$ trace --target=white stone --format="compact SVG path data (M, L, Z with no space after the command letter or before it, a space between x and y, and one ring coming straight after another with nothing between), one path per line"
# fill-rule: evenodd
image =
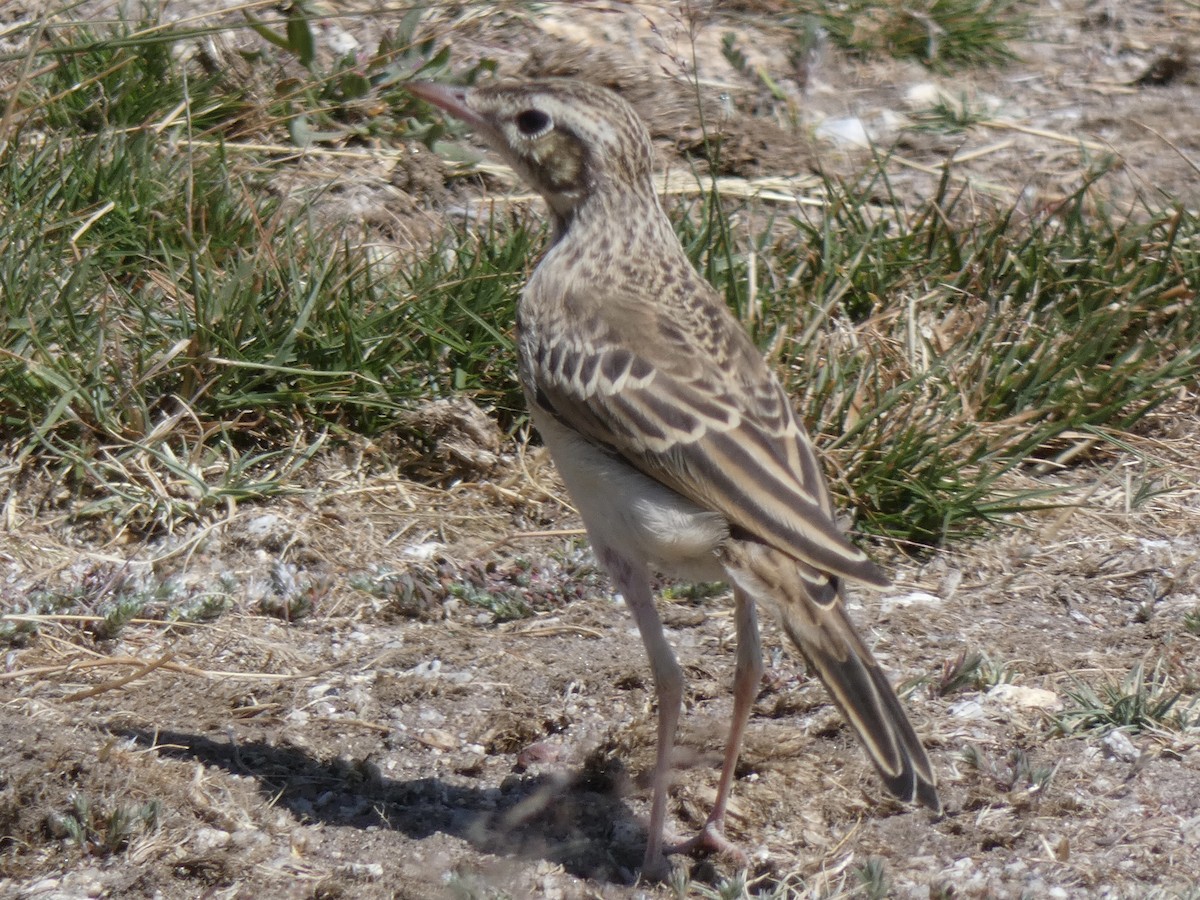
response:
M905 608L913 606L939 606L945 601L941 597L922 591L912 591L907 593L890 596L883 598L880 604L880 610L882 614L886 614L897 608Z
M1126 762L1134 762L1140 758L1141 753L1126 734L1119 730L1112 730L1102 739L1101 743L1110 754L1116 758Z
M854 116L849 117L831 118L825 120L818 125L815 131L816 137L837 144L849 144L861 147L871 147L871 139L866 126L860 117Z
M949 712L952 716L970 720L983 718L985 714L983 706L978 699L967 699L952 704L949 708Z
M1062 709L1062 701L1055 692L1045 689L1028 687L1006 683L1000 683L987 692L986 698L990 701L1009 706L1031 709L1054 710Z
M230 833L222 830L209 827L204 827L199 829L191 839L192 845L196 853L206 853L216 849L226 847L232 839Z
M440 551L444 549L446 545L442 543L434 541L415 544L405 547L402 552L408 557L419 560L427 560L432 558Z

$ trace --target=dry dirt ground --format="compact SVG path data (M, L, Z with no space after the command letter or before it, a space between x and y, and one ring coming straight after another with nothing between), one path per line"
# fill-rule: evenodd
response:
M645 779L653 750L653 692L635 629L577 534L578 520L540 449L510 443L473 449L474 471L450 489L433 489L399 475L380 446L366 445L324 458L300 497L244 507L152 542L71 525L68 509L27 474L0 465L0 601L9 613L46 589L78 597L83 610L136 590L160 590L164 599L109 639L90 620L52 619L8 651L0 682L0 897L481 897L670 897L669 887L633 884L644 841ZM750 852L759 890L786 885L800 897L865 891L862 867L878 862L888 885L873 897L1196 897L1200 892L1200 731L1060 734L1054 719L1078 684L1118 683L1140 662L1196 698L1200 640L1183 622L1199 602L1196 397L1184 396L1135 439L1142 456L1108 455L1068 472L1073 506L1022 520L992 539L914 559L882 545L873 550L897 578L892 591L855 598L854 613L883 663L908 691L906 703L939 768L949 812L941 819L886 801L872 771L820 688L768 627L768 665L736 783L730 834ZM1114 152L1123 163L1108 180L1118 200L1162 188L1195 204L1200 104L1188 57L1200 15L1185 3L1039 3L1020 61L1000 70L942 76L896 61L855 62L827 46L791 61L769 2L688 15L676 4L474 7L435 10L428 27L452 29L456 60L492 55L507 74L582 74L624 88L650 120L664 157L678 167L698 134L684 69L695 65L730 146L728 175L743 178L857 171L865 151L821 136L859 124L884 145L899 140L894 184L914 198L932 187L944 158L957 151L974 190L1035 206L1070 192L1092 157ZM670 817L681 834L701 823L715 786L733 666L730 599L676 591L661 606L689 682ZM447 199L439 177L428 193L385 160L336 173L373 201L432 222ZM988 109L993 123L952 138L900 131L914 99L940 87ZM936 689L962 653L984 653L995 689ZM169 605L215 597L231 608L212 623L183 627L152 620ZM332 22L370 47L397 12L375 8ZM676 860L702 886L732 873L722 860ZM750 75L732 69L716 48L730 31L750 58ZM792 101L773 101L751 68L762 64ZM263 612L286 606L294 622Z

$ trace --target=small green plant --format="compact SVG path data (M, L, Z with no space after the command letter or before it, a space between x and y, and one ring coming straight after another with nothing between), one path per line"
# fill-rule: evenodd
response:
M1023 790L1033 793L1044 793L1049 787L1057 768L1033 765L1024 749L1015 748L1008 753L1003 764L987 756L977 745L967 744L958 756L963 766L984 776L999 790L1005 793Z
M172 621L191 623L211 622L219 618L233 606L232 592L226 590L204 592L191 598L185 603L172 611L170 617Z
M1117 727L1134 733L1155 728L1178 729L1188 727L1191 723L1190 711L1176 708L1184 693L1171 686L1164 662L1160 660L1148 674L1140 662L1123 679L1106 678L1098 687L1077 681L1063 691L1072 705L1057 716L1056 723L1061 732L1068 734L1091 730L1106 731Z
M1200 605L1199 605L1184 613L1183 620L1183 626L1185 630L1194 635L1200 635Z
M50 813L45 825L52 836L69 841L83 851L96 855L106 856L122 851L136 836L153 828L158 821L159 803L153 800L140 804L118 804L106 813L102 807L94 805L86 795L77 793L72 797L70 811Z
M669 585L660 591L660 596L666 599L681 600L693 602L704 601L728 592L728 587L722 582L701 582L699 583L682 583Z
M890 884L887 878L884 861L877 857L870 857L854 869L859 881L861 895L869 900L884 900L888 895L890 888Z
M755 66L752 71L746 55L738 46L738 36L734 33L730 32L722 35L721 44L722 54L728 63L740 73L752 75L758 79L767 89L776 101L785 101L789 98L787 94L763 66Z
M442 618L442 604L447 592L442 586L437 573L426 568L414 567L401 572L385 568L376 568L353 575L350 580L351 586L372 596L387 601L389 610L402 617L429 620Z
M34 621L11 619L6 616L0 620L0 644L13 648L19 648L27 645L32 637L38 634L38 623ZM42 614L32 609L28 609L25 614Z
M79 600L76 596L42 590L31 592L26 598L24 608L19 610L10 609L11 619L8 614L0 617L0 645L17 648L26 646L39 631L39 623L35 620L31 621L20 616L48 616L73 610Z
M293 564L279 563L272 568L268 587L259 598L259 607L262 613L289 622L298 621L311 615L320 601L328 593L329 584L319 577L312 577L298 570Z
M933 683L938 696L946 696L965 689L985 691L1001 683L1007 683L1013 680L1014 674L1008 667L995 664L986 654L964 650L957 656L944 662L941 671Z
M898 0L820 0L815 5L805 2L800 5L816 15L834 43L846 49L863 55L882 54L897 58L912 58L938 70L963 65L995 65L1007 62L1015 57L1010 44L1024 36L1026 25L1021 0L925 0L915 3Z
M978 677L984 661L984 656L980 653L963 650L956 658L944 662L940 676L936 683L936 689L938 696L946 696L966 687L978 688Z
M974 771L981 771L984 769L986 762L984 755L978 746L971 744L966 744L959 753L959 758L965 767Z
M729 878L723 879L718 883L712 896L712 900L740 900L748 896L747 889L747 875L744 869L737 872Z
M1021 749L1015 749L1009 753L1008 760L1009 766L1012 776L1009 785L1010 791L1022 786L1031 792L1044 793L1049 787L1057 768L1056 766L1035 766L1029 759L1025 751Z
M149 598L142 594L120 594L106 606L102 620L94 625L94 633L99 640L112 640L116 638L124 627L133 619L139 616L145 608Z
M322 63L313 29L313 21L323 15L307 0L293 0L287 10L282 32L245 9L244 14L252 29L270 44L292 56L306 72L307 78L285 78L276 85L276 115L286 123L292 142L301 147L328 141L342 142L348 138L387 135L402 130L432 146L448 127L440 116L431 116L427 105L402 89L404 82L415 79L472 83L484 72L495 71L495 62L484 58L462 74L450 69L450 45L439 45L433 37L419 38L418 29L427 4L413 4L401 18L395 30L384 36L373 55L345 52L328 63Z
M462 600L471 606L484 610L491 614L495 622L499 623L527 618L533 614L533 610L524 598L520 589L508 589L487 590L473 584L457 584L449 586L450 595Z
M958 134L966 131L987 118L986 112L972 108L965 94L955 100L943 95L928 107L913 111L909 117L912 122L910 127L913 131L946 134Z
M800 895L792 893L785 882L775 882L773 878L762 878L758 880L772 882L766 885L759 883L752 884L745 869L739 870L727 878L722 878L714 885L706 884L694 881L685 867L677 867L672 869L669 887L676 900L689 900L693 898L701 900L777 900Z

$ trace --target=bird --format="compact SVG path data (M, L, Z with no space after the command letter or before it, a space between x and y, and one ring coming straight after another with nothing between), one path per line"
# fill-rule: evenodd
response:
M545 79L462 87L411 81L410 93L467 124L545 199L553 226L547 247L519 296L516 317L517 370L532 420L583 520L592 549L628 606L647 651L658 705L657 740L642 878L661 881L671 872L667 853L705 851L726 854L744 864L746 856L725 836L725 819L740 749L764 670L757 607L772 613L830 694L892 795L941 813L936 773L888 678L856 631L844 606L846 583L885 589L889 577L839 529L818 456L780 381L718 293L692 266L655 191L653 146L646 127L629 103L607 88L575 79ZM725 581L733 590L736 645L731 722L713 808L695 837L668 846L665 835L671 756L683 702L683 676L654 603L652 573L695 582Z

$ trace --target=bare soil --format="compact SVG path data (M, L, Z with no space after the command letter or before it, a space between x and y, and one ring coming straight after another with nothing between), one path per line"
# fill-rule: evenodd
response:
M644 654L631 621L580 539L578 519L541 450L465 428L424 469L455 466L457 483L436 489L401 473L384 446L368 444L325 457L300 496L230 509L211 521L147 540L71 520L70 500L0 458L0 604L10 613L48 589L78 597L77 609L99 609L119 593L161 586L171 596L110 638L92 621L53 616L7 654L0 682L0 898L671 897L669 887L633 884L642 852L655 711ZM915 557L876 547L897 583L884 595L855 597L854 616L897 683L940 771L949 812L940 819L886 800L867 762L820 688L767 625L767 669L739 770L729 834L750 852L760 889L786 883L801 897L863 891L862 865L879 860L888 886L879 897L1195 897L1200 890L1200 731L1149 730L1114 739L1098 729L1064 736L1054 722L1080 684L1120 683L1137 664L1160 667L1191 703L1200 689L1200 638L1183 624L1200 602L1197 406L1192 394L1155 419L1137 440L1145 455L1097 459L1062 476L1074 482L1073 506L1024 519L992 539ZM1191 57L1200 11L1181 2L1037 4L1031 38L1009 68L938 76L914 64L855 60L826 45L794 60L776 3L742 3L702 13L666 3L441 8L429 16L430 31L452 36L456 60L491 55L507 75L580 75L621 88L648 118L667 164L686 168L698 137L693 67L727 146L724 175L746 179L860 171L869 151L823 138L821 125L856 119L885 146L931 87L988 108L991 123L954 136L904 132L893 185L912 199L932 190L950 153L973 190L1037 208L1069 193L1099 155L1120 160L1105 184L1118 208L1161 190L1194 206L1200 145L1200 105ZM660 607L689 681L670 818L682 835L702 822L715 787L730 702L733 627L729 597L673 592ZM320 172L355 184L355 213L396 222L396 241L417 241L477 186L445 185L437 159L405 164ZM1014 688L936 690L946 668L964 653L982 653ZM332 3L330 23L370 47L399 12ZM168 625L155 614L207 594L225 598L230 609L210 624ZM722 859L676 859L702 885L733 873ZM718 51L723 34L735 33L750 68L736 71ZM790 101L772 99L753 67L770 72Z

